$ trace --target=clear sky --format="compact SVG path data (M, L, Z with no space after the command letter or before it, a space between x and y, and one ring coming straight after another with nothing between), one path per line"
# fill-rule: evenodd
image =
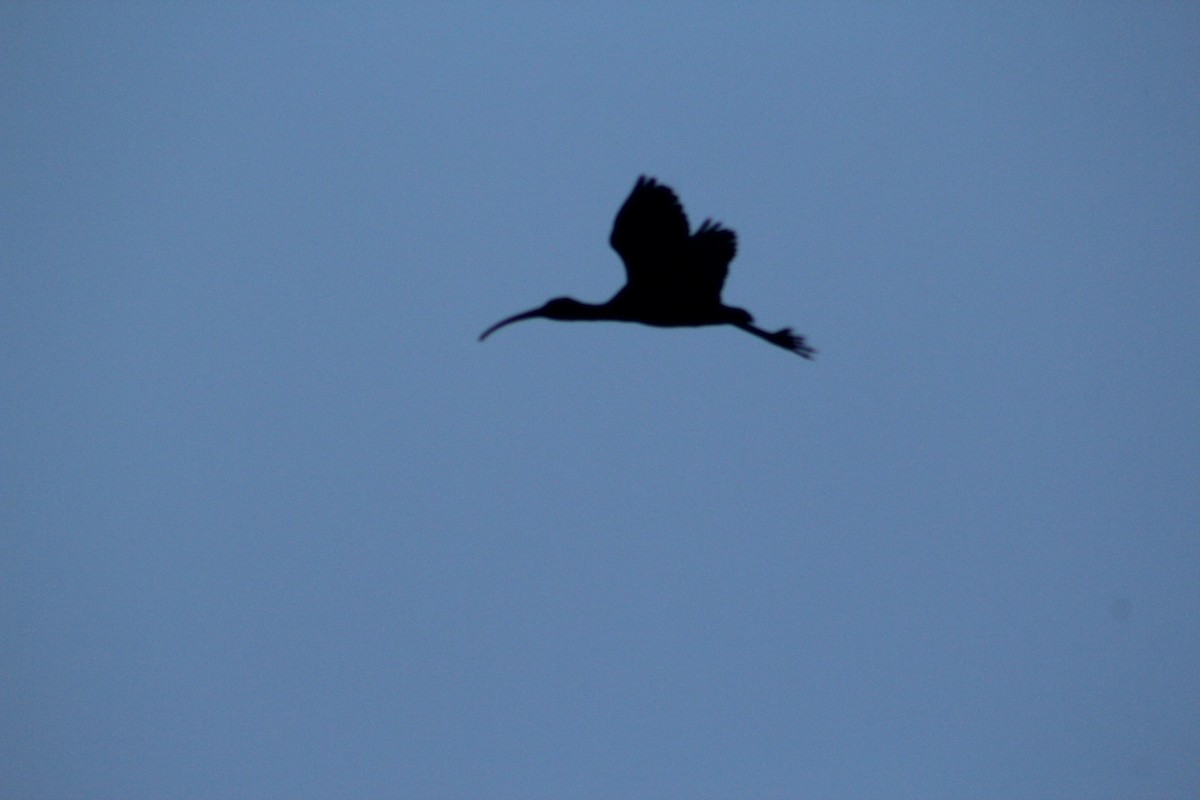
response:
M1195 798L1200 787L1200 9L1193 3L478 4L27 3L0 6L0 423L0 795L16 798ZM695 225L712 215L741 237L725 296L770 328L794 325L821 353L811 364L732 328L662 330L630 324L527 321L476 342L487 324L561 294L602 302L624 279L607 239L613 215L641 172L677 189Z

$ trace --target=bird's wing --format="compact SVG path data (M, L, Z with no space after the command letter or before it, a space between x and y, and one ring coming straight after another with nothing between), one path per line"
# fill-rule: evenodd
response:
M689 224L684 211L675 193L668 187L642 175L617 214L610 238L610 244L621 257L626 267L629 288L648 288L672 282L675 278L671 273L679 265L688 245Z
M689 240L690 254L690 262L694 271L690 283L695 286L700 301L720 303L720 296L730 263L736 254L736 236L734 232L710 220L706 220Z

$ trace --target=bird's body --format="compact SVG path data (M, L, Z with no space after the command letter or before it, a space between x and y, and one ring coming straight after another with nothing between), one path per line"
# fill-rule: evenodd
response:
M671 188L643 175L616 216L609 242L625 263L628 283L604 304L591 304L568 298L555 298L541 307L502 320L485 331L480 340L507 324L536 317L567 321L584 320L628 321L663 327L731 324L810 360L816 352L788 328L771 333L754 326L752 316L743 309L723 305L720 296L729 266L737 250L735 233L708 219L692 234L683 208Z

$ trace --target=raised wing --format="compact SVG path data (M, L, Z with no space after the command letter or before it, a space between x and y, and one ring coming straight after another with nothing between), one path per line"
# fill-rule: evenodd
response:
M642 175L616 216L610 239L611 246L621 257L626 267L628 283L627 288L635 291L659 288L674 281L674 276L687 254L689 243L689 223L679 201L672 189Z
M695 300L720 304L720 296L730 263L736 254L736 234L711 220L706 220L689 240L690 252L690 261L692 268L691 284L695 287L696 295Z

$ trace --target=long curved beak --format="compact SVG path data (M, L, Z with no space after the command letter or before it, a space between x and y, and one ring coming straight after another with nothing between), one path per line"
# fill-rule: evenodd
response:
M539 308L517 314L502 320L493 325L483 332L479 337L479 341L483 341L492 333L500 328L513 323L527 319L542 316L543 308Z

